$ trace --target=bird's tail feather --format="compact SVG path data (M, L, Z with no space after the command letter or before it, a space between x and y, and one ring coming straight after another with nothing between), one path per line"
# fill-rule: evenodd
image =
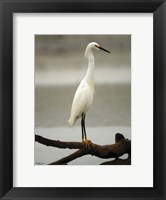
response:
M74 119L70 117L68 121L69 125L72 126L74 125L75 121Z

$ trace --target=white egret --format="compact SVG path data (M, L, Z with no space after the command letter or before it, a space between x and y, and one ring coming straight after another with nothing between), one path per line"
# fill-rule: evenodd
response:
M85 51L85 56L88 60L88 67L86 75L80 83L75 93L72 104L70 117L68 121L69 125L73 126L77 119L81 117L81 122L82 138L82 142L83 142L87 145L92 142L89 140L87 140L87 138L85 126L85 117L87 112L91 107L93 103L94 91L94 76L95 64L93 52L95 50L99 50L99 49L104 51L110 53L110 52L103 48L98 44L96 42L93 42L89 43Z

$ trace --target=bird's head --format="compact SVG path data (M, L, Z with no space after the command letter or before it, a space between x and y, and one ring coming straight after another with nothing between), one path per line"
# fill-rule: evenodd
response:
M95 50L102 50L108 53L111 53L109 51L101 47L98 43L94 42L90 42L92 43L89 43L85 51L85 57L87 57Z

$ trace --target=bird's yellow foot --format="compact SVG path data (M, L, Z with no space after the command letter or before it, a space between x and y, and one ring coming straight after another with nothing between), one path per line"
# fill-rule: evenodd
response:
M92 143L90 140L84 139L81 141L85 144L86 148L90 149L90 147Z

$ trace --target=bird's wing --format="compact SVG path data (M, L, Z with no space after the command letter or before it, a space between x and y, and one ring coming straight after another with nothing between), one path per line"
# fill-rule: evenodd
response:
M75 94L72 105L71 113L71 117L73 117L75 119L80 117L83 112L85 112L86 113L89 108L92 104L93 100L93 94L94 92L88 84L84 82L81 82L81 83L78 88Z

